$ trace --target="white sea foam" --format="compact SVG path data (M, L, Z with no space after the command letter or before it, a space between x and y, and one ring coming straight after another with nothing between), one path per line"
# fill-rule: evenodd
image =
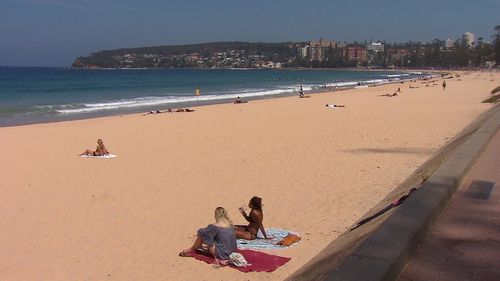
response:
M155 96L145 97L123 100L116 100L105 102L78 104L71 104L54 107L55 112L62 114L73 114L98 112L121 109L160 106L166 107L170 106L174 107L181 103L218 101L236 99L237 97L244 98L262 97L276 95L293 93L298 91L298 85L280 87L276 89L247 89L239 90L230 93L226 92L215 94L203 94L199 96L189 95L172 95L161 97ZM323 86L338 88L351 87L353 88L358 85L379 85L388 83L396 81L401 79L398 77L409 76L409 74L399 74L397 75L382 75L385 79L375 79L360 81L341 81L324 84L303 84L303 90L306 92L319 89Z
M289 87L285 88L267 90L247 89L236 93L219 95L211 94L196 96L177 96L155 97L144 97L127 100L123 100L97 103L88 103L80 105L79 108L75 108L75 105L68 105L62 106L55 111L62 114L68 114L87 113L125 108L129 108L153 106L165 106L191 102L216 101L220 100L235 99L238 97L243 98L259 97L289 93L296 91L295 87L293 88ZM313 88L310 86L304 88L305 91L309 91Z
M399 77L410 76L410 74L406 73L402 74L394 74L382 75L383 77L394 78Z

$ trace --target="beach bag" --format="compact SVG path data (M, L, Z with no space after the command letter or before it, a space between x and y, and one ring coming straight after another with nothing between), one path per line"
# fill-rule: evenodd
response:
M282 239L282 240L278 242L278 245L287 246L289 246L301 240L301 236L300 238L298 235L290 233L288 233L288 235Z
M232 253L231 253L229 257L230 263L238 267L244 267L251 266L244 257L241 253L234 252Z

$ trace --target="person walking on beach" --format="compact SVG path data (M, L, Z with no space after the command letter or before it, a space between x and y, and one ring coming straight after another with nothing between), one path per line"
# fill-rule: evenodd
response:
M446 80L444 80L442 84L443 90L445 90L446 86Z
M304 98L305 97L304 94L302 85L300 85L299 88L299 96L300 98Z

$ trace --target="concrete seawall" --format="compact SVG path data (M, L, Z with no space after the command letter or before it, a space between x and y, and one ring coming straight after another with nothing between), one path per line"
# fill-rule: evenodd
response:
M429 230L446 206L467 173L488 142L500 127L500 106L496 106L475 120L429 160L418 170L375 207L366 217L381 209L393 200L406 193L411 187L423 184L402 205L380 216L359 228L353 231L347 232L334 241L308 263L285 280L344 280L349 281L392 280L396 279L416 248L425 238Z

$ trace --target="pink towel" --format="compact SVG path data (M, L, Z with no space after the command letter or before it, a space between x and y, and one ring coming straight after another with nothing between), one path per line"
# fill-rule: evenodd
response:
M272 272L287 262L292 258L283 257L264 253L251 250L244 250L240 249L236 251L241 253L245 258L251 266L245 267L237 267L231 264L228 266L243 272ZM195 252L189 254L196 259L203 261L209 264L215 264L215 259L211 256L204 252L198 250Z

